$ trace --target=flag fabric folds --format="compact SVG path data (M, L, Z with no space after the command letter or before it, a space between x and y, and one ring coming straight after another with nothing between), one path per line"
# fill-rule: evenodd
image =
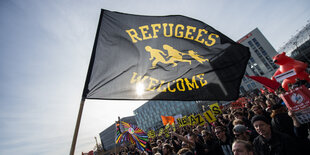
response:
M172 116L165 116L161 115L162 122L164 126L168 124L172 125L174 122L174 117Z
M281 84L274 80L272 80L266 77L260 76L250 76L246 75L246 77L251 78L251 79L256 81L265 86L265 88L266 86L268 90L272 92L279 88L281 85Z
M198 20L179 15L163 16L145 16L128 14L102 10L101 13L93 50L83 93L83 98L90 99L142 100L233 100L238 98L240 85L250 54L249 49L241 44L235 42L210 26Z

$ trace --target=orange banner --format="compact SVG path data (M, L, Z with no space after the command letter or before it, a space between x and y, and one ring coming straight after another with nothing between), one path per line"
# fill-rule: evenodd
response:
M174 117L172 116L163 116L161 115L162 120L163 124L163 125L167 125L169 123L170 124L174 123Z

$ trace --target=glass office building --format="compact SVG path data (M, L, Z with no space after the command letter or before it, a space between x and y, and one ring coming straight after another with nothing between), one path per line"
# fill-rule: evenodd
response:
M247 75L254 76L263 76L269 78L271 78L274 73L278 67L275 63L274 65L272 58L274 58L272 57L278 54L271 44L269 42L260 31L257 27L255 29L246 35L238 41L237 42L245 46L249 47L251 54L251 56L248 63L245 74ZM242 81L242 83L240 87L240 91L243 93L247 91L252 90L259 88L263 88L261 84L257 84L256 82L246 77L244 77Z
M135 116L138 127L145 131L147 131L150 129L157 129L163 126L162 125L161 115L166 116L174 116L180 114L184 116L184 115L188 115L192 113L198 113L199 109L195 101L149 101L144 104L135 110L134 111Z

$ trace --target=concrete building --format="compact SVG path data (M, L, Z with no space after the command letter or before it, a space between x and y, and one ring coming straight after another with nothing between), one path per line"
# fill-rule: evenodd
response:
M146 132L150 129L158 129L163 126L162 124L161 115L166 116L174 116L179 114L186 115L199 112L198 106L197 105L195 101L154 101L152 100L147 102L135 110L134 111L134 112L139 129L140 128Z
M257 27L254 30L249 33L239 40L237 42L241 44L250 48L251 56L246 69L245 75L256 76L263 76L269 78L272 76L278 67L277 65L273 63L272 58L274 56L278 54L271 44L269 42L260 31ZM262 85L257 83L254 81L248 78L244 77L241 84L240 89L241 93L245 93L246 91L250 91L258 88L262 88Z

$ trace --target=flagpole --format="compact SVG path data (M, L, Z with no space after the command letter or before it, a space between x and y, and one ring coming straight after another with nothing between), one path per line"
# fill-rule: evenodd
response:
M90 82L90 77L91 75L94 62L96 50L95 51L99 33L102 18L103 16L104 10L101 9L100 17L99 20L96 35L95 41L92 52L89 65L88 68L88 70L84 86L82 97L80 102L80 106L79 111L75 128L75 130L72 142L70 153L70 155L74 155L75 148L80 124L82 114L85 101L86 97L87 99L87 94L89 93L88 86L89 80Z
M73 138L71 146L70 155L74 155L75 148L77 139L77 137L80 125L81 118L82 114L85 101L85 98L82 98L80 102L80 106L78 115L76 124Z

